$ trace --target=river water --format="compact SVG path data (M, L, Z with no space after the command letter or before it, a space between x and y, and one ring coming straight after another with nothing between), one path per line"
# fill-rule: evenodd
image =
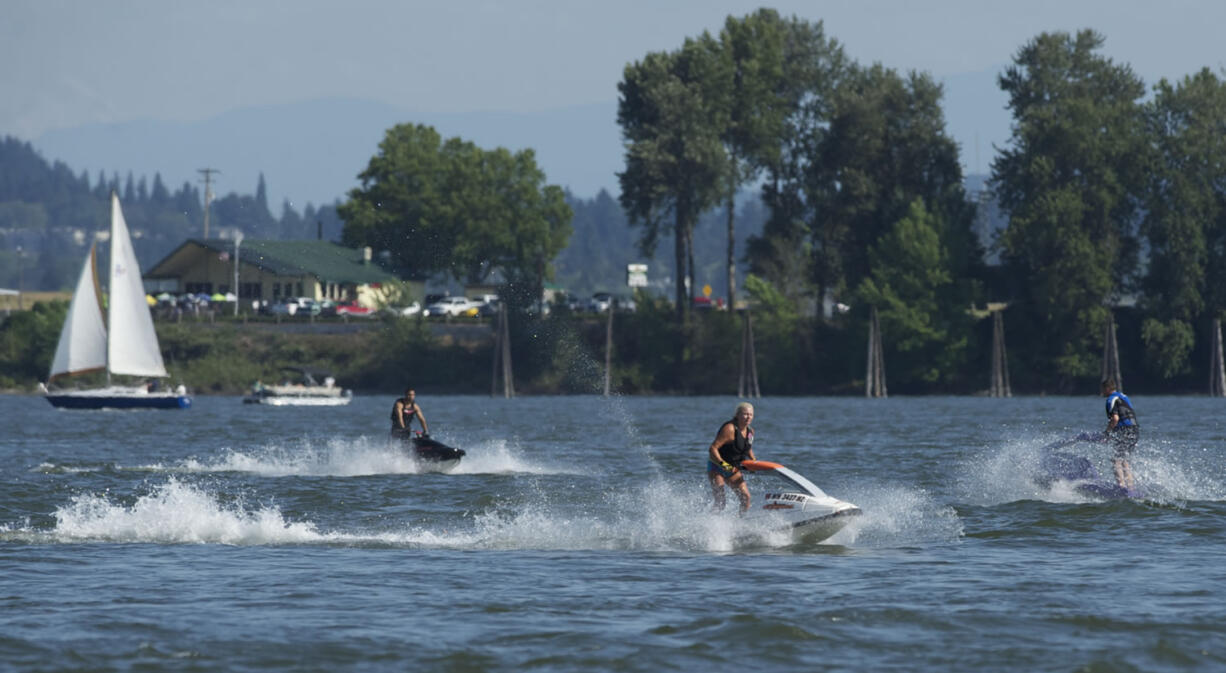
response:
M735 515L711 513L704 475L705 448L737 402L734 398L433 396L423 389L419 398L435 437L469 452L452 474L424 473L384 440L391 398L360 397L343 409L268 408L227 397L199 397L189 411L99 412L54 410L39 397L0 396L0 668L18 671L259 671L274 670L555 671L768 670L791 671L1226 671L1226 436L1221 399L1133 395L1144 432L1134 463L1146 499L1100 502L1033 481L1043 445L1104 424L1101 398L763 398L756 405L757 457L790 465L834 496L860 505L865 514L824 545L769 538L738 544ZM1084 454L1109 476L1107 449L1089 446Z

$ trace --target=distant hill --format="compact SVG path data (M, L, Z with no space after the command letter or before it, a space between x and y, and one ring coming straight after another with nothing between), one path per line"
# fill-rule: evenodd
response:
M299 103L239 109L209 119L192 122L143 121L90 125L48 132L31 142L48 160L62 160L77 171L146 175L160 174L167 184L197 183L201 167L221 170L213 189L218 194L254 192L260 172L265 175L270 206L276 213L287 199L300 213L305 204L326 205L342 198L359 183L356 177L375 153L386 129L398 123L423 123L433 126L445 137L458 136L485 148L534 149L549 183L562 185L580 198L592 198L603 188L614 192L622 160L620 130L616 123L616 101L523 114L492 112L448 114L419 113L376 102L347 99L325 99Z

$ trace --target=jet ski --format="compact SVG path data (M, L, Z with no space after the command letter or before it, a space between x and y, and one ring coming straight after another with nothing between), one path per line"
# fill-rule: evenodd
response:
M420 465L424 471L443 472L451 472L460 462L462 457L467 454L464 450L452 447L433 439L428 435L419 432L409 436L393 434L393 438L400 439L411 448L411 454Z
M1057 441L1043 447L1038 472L1034 480L1036 484L1046 489L1050 489L1061 484L1084 496L1099 499L1139 498L1143 495L1136 489L1129 489L1118 484L1112 479L1104 479L1094 465L1088 458L1074 454L1062 449L1080 443L1102 444L1107 440L1101 435L1083 433L1077 436Z
M846 526L854 518L862 514L862 510L855 505L829 496L805 477L777 462L746 460L738 465L746 474L755 477L751 484L754 491L753 503L742 519L745 526L760 526L773 530L790 530L796 542L818 543L828 539Z

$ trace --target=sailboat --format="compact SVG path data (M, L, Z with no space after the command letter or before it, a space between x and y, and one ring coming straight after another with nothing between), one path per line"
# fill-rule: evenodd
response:
M191 401L182 385L172 391L159 391L156 380L167 376L146 298L141 274L117 195L112 192L109 283L105 322L103 315L102 293L98 278L96 244L92 245L74 292L55 353L47 384L43 386L46 398L53 406L78 409L189 408ZM106 387L87 389L53 390L46 388L61 378L106 371ZM147 384L136 386L112 385L112 374L146 378Z

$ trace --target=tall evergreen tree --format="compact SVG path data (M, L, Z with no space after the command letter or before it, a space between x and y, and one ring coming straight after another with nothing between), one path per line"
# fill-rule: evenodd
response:
M259 174L255 196L255 206L260 209L262 213L270 213L265 178L262 170Z

